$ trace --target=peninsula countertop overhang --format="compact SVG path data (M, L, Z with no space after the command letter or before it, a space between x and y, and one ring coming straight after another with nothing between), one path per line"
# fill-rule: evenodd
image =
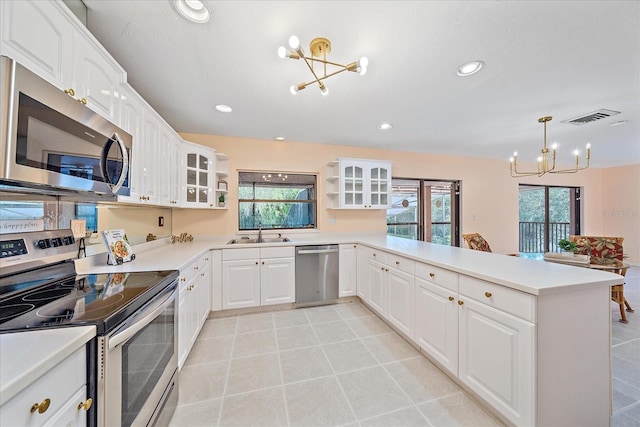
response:
M172 244L169 239L165 239L135 246L136 259L132 262L119 265L107 265L105 252L75 261L78 274L88 274L142 271L181 270L198 257L213 249L238 249L254 247L315 245L322 244L360 244L449 270L534 295L544 295L619 284L624 280L620 275L608 272L493 253L482 252L461 248L376 234L346 234L310 233L302 235L290 235L290 242L245 244L241 246L228 245L227 241L238 236L223 235L217 236L196 236L192 242Z

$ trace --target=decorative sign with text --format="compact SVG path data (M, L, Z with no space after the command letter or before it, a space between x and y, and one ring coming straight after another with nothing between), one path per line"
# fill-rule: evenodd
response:
M0 220L0 234L8 234L25 232L40 231L44 230L44 219L37 219L19 220L15 220Z

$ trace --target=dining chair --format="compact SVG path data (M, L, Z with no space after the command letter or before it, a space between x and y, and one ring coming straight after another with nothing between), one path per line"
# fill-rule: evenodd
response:
M478 233L471 233L469 234L463 234L462 236L466 243L469 249L483 251L488 252L492 252L492 251L487 241Z
M603 267L612 269L611 271L625 277L628 266L623 262L624 258L623 253L623 237L590 236L576 235L570 235L569 241L577 244L576 253L590 256L590 263L593 268ZM621 323L628 323L625 311L628 312L634 312L630 305L624 296L624 278L622 283L611 286L611 300L620 306Z

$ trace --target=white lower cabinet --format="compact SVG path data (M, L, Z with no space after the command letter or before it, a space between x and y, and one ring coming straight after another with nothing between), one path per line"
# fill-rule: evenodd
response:
M426 352L454 375L458 375L458 316L457 293L434 284L419 277L415 277L415 342Z
M364 302L368 301L369 282L367 279L366 268L367 270L367 259L365 247L360 244L357 248L357 296L361 298Z
M58 426L62 425L83 426L87 424L86 410L78 405L87 401L87 394L86 347L82 346L59 364L13 397L0 408L0 426Z
M179 318L178 325L178 364L181 369L197 338L200 331L210 312L211 294L211 265L209 252L180 271L180 278L179 303L178 314Z
M355 244L339 244L339 297L355 296L357 293L357 275L358 271L357 254L357 250L358 246Z
M365 274L368 285L368 292L367 301L371 307L381 315L386 317L386 284L385 286L386 278L385 265L381 262L369 258L366 262Z
M413 262L408 260L399 261L395 260L394 262L405 263L410 265L410 272L404 271L398 268L390 267L386 269L387 275L387 317L390 322L409 338L414 339L415 321L414 315L415 313L413 301L414 301L414 285Z
M222 309L242 308L289 303L295 303L295 247L264 247L260 248L222 249Z
M535 328L533 324L460 295L459 318L459 369L458 378L481 397L517 425L533 425L533 402L535 386L534 364Z

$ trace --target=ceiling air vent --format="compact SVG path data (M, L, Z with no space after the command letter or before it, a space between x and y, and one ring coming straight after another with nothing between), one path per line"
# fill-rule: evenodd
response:
M576 125L581 125L592 122L609 117L615 115L620 114L620 112L606 109L602 109L571 119L563 121L561 122Z

